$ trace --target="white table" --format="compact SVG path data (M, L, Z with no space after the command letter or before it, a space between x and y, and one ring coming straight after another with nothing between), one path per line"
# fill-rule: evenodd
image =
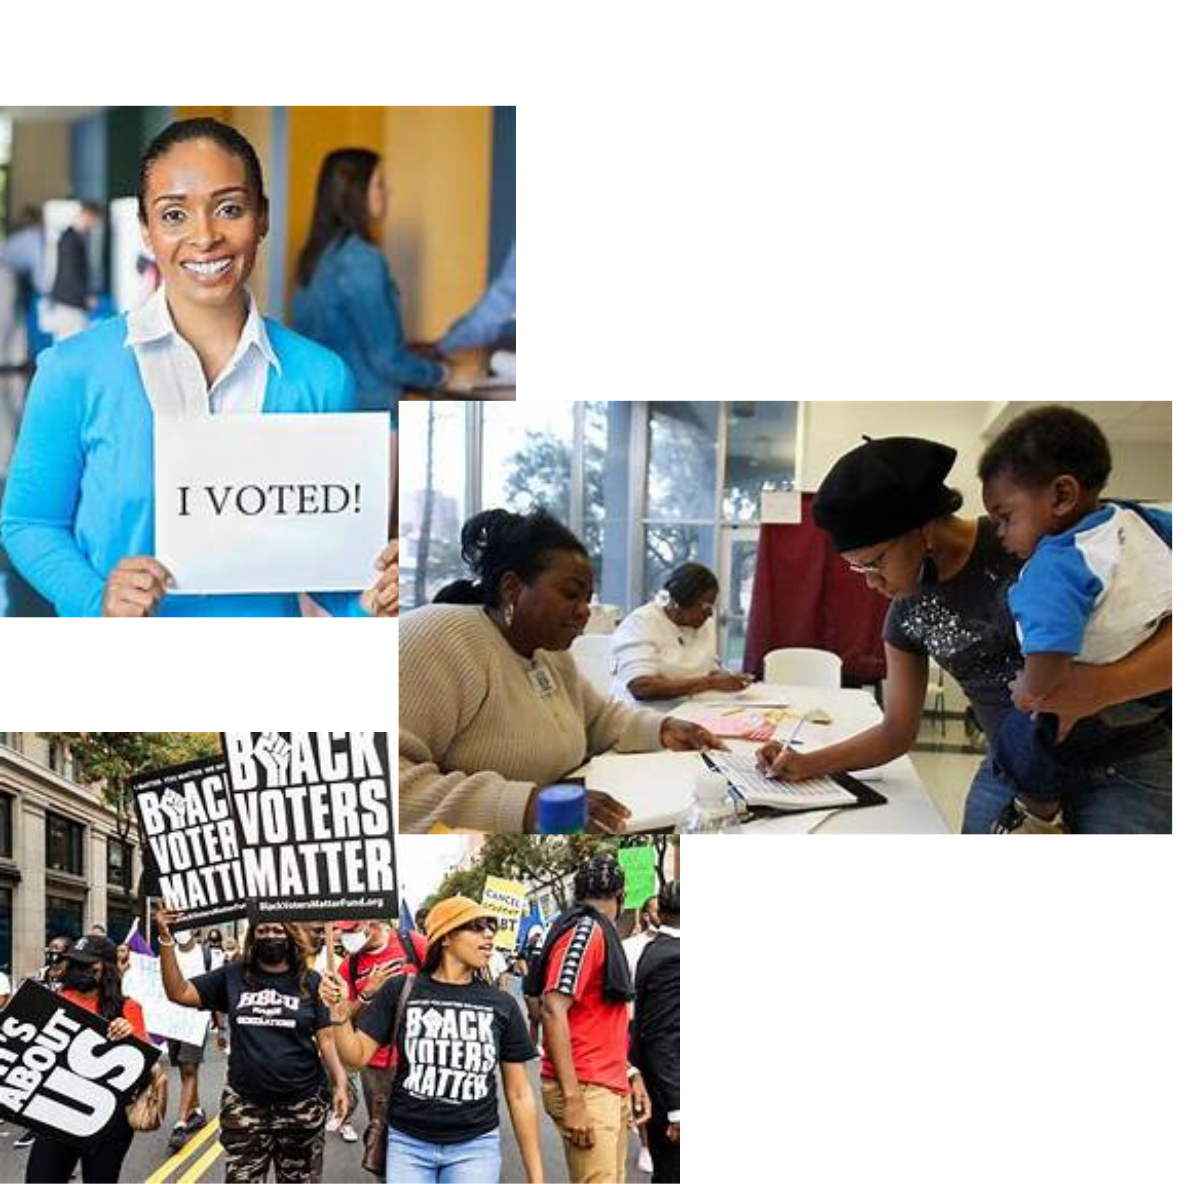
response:
M781 814L746 824L742 829L749 834L793 833L946 833L948 828L908 756L903 756L882 767L882 777L869 784L889 800L884 806L842 810ZM697 753L654 753L621 755L607 754L594 758L585 769L588 786L604 789L634 807L636 816L642 812L634 803L640 801L647 808L682 813L691 802L695 775L704 767ZM691 719L716 708L753 705L754 699L786 700L791 710L802 712L820 708L834 719L829 728L829 741L840 740L878 722L883 715L869 691L756 684L744 696L704 694L672 707L670 714ZM752 752L760 744L737 740L726 740L730 747Z

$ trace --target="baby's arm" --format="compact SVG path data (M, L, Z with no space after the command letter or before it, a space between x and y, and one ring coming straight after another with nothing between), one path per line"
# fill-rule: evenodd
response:
M1013 704L1022 712L1033 712L1042 698L1056 690L1065 682L1070 672L1073 661L1072 653L1027 653L1022 671L1011 685Z

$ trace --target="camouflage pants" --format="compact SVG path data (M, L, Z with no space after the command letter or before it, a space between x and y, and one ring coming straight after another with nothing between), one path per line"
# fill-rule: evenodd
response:
M220 1111L220 1139L227 1156L225 1181L229 1184L254 1184L265 1181L273 1163L277 1184L317 1184L321 1178L326 1120L331 1109L324 1093L294 1103L266 1106L251 1102L227 1086L222 1095Z

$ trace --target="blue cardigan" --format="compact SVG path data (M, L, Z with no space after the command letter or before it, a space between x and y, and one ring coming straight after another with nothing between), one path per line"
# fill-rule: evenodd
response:
M0 518L0 537L16 570L64 616L100 616L107 575L123 557L155 554L153 417L132 347L126 345L127 322L121 317L106 321L47 350L39 358L12 461ZM354 410L353 384L345 365L329 351L268 319L265 327L280 365L269 369L263 412L332 412ZM296 594L184 595L171 593L158 604L159 616L298 616L300 609ZM357 593L322 593L314 597L334 615L362 615Z

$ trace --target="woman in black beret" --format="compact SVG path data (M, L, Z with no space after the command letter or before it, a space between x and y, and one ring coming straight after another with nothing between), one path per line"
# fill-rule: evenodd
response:
M814 502L814 517L851 568L892 601L883 630L888 674L883 722L841 743L810 753L793 752L772 741L758 750L759 767L789 781L880 765L909 751L916 742L925 700L930 656L958 681L989 741L1012 704L1009 685L1021 671L1023 661L1006 594L1022 563L1003 549L990 518L961 516L962 496L944 484L957 453L944 444L918 438L898 437L867 441L839 459L820 486ZM1061 802L1068 829L1078 832L1158 832L1170 830L1171 747L1169 725L1164 732L1125 735L1116 749L1072 751L1073 783ZM1042 709L1060 716L1060 739L1079 720L1112 705L1171 687L1171 636L1166 629L1124 658L1101 668L1077 663L1067 683L1046 700ZM1013 794L986 757L969 791L963 824L965 833L986 833Z

